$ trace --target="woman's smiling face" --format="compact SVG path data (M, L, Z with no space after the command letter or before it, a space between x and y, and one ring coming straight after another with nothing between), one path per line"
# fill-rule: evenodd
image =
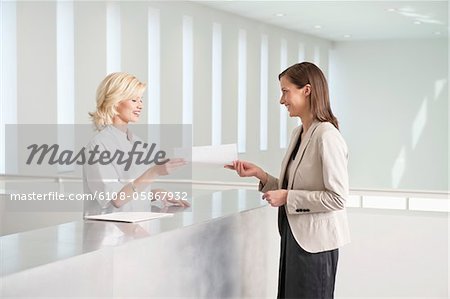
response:
M285 105L289 113L289 117L300 117L304 115L310 114L310 105L309 101L310 89L310 85L308 84L303 87L299 89L296 85L290 82L287 76L283 76L280 80L280 86L282 94L280 100L280 104Z
M132 99L121 101L117 107L116 110L118 114L114 117L114 123L117 124L127 124L130 122L137 122L139 119L143 105L142 97L137 97Z

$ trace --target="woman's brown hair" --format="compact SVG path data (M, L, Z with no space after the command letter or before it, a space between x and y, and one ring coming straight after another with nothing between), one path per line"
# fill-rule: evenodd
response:
M308 62L301 62L303 63L298 63L291 66L279 74L279 80L286 75L290 82L296 85L299 89L304 87L305 85L310 84L311 85L310 102L311 111L315 120L322 122L330 122L339 130L339 126L337 118L333 115L330 104L329 95L329 91L327 81L323 73L315 64Z

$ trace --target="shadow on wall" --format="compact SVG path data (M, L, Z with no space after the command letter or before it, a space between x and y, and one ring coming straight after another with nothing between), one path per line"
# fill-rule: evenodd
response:
M410 136L411 143L403 146L400 151L394 163L392 170L392 185L395 189L402 185L407 185L415 180L414 175L424 176L425 182L428 177L433 177L437 185L445 185L448 177L447 169L448 161L447 155L448 149L446 137L448 138L447 121L448 123L448 82L447 78L435 80L433 87L428 84L424 84L424 89L428 92L424 98L411 125ZM443 144L437 144L433 139L444 137ZM408 163L408 160L414 161L414 163ZM439 176L436 174L447 174ZM443 190L449 190L448 187Z
M337 43L331 54L330 73L331 94L333 107L341 122L341 129L349 148L349 171L351 188L420 190L437 191L448 190L448 174L446 168L448 164L448 131L447 127L448 113L447 42L443 39L425 40L349 42Z

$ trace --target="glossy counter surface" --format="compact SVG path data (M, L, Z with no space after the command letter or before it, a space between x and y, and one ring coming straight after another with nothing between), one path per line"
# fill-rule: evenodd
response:
M191 202L191 208L183 209L168 210L175 214L171 217L157 219L135 223L124 223L82 220L37 230L4 236L0 238L0 261L1 275L5 276L36 267L103 249L123 245L138 239L150 238L158 234L175 230L194 225L211 221L231 215L255 209L267 205L261 198L261 194L253 190L227 190L194 198Z

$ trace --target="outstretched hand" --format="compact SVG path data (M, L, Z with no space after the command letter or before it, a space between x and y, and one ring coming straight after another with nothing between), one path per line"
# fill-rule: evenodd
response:
M255 178L260 170L261 172L261 168L249 162L245 161L235 160L237 161L233 161L233 164L227 165L224 166L224 168L235 170L240 177L250 177L255 176Z
M265 184L267 180L267 175L262 168L252 163L246 161L236 160L231 163L233 164L225 165L224 168L228 169L235 170L240 177L255 177Z
M152 167L155 173L159 176L163 176L168 175L175 171L177 169L181 167L186 165L187 163L184 159L180 158L173 158L175 159L171 159L165 163L160 165L156 165Z

